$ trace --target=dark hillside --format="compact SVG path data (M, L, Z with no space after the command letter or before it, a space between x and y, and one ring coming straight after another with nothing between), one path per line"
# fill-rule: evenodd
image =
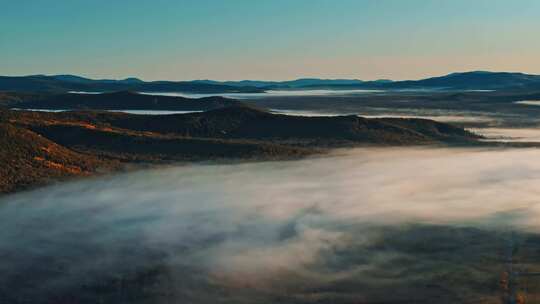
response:
M292 139L303 143L312 141L320 144L325 142L330 145L337 142L392 144L414 144L445 141L467 141L476 139L475 135L460 128L430 120L414 119L398 120L388 119L368 119L356 116L312 117L292 116L272 114L259 109L239 105L200 113L175 115L138 116L132 115L105 115L101 117L101 121L115 127L140 131L146 131L179 135L183 136L231 139L245 139L279 141L285 140L290 143Z
M233 105L238 103L238 101L221 97L209 97L197 99L171 96L147 95L126 91L108 93L98 94L78 94L72 93L56 95L47 95L40 98L35 98L28 101L16 104L15 107L25 109L68 109L75 110L79 109L106 110L123 110L127 109L134 110L166 110L189 111L203 111Z
M312 117L277 115L256 108L240 105L236 105L199 113L168 115L136 115L121 113L86 111L53 113L47 112L0 110L0 160L4 164L0 169L0 192L9 192L63 177L93 174L100 168L110 169L118 168L120 163L136 162L159 163L178 161L200 161L230 159L259 160L296 158L323 151L327 148L362 145L384 145L467 144L475 143L479 137L462 129L446 124L424 119L368 119L356 116Z
M37 126L32 127L34 131L64 146L77 150L115 158L123 161L152 162L181 161L195 161L214 160L231 158L242 159L267 159L292 158L309 155L314 151L299 148L268 143L238 140L226 140L210 138L195 138L163 135L155 133L143 132L135 132L95 128L80 125L58 124L57 125Z

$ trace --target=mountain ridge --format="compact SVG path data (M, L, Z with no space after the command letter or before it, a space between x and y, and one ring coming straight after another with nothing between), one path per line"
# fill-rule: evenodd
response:
M0 91L50 92L65 93L70 91L105 92L128 90L142 92L175 92L198 93L258 93L273 89L378 89L389 90L412 89L484 90L519 89L536 88L540 86L540 75L512 72L471 71L451 73L446 75L415 80L406 80L394 81L386 79L367 81L356 79L337 79L301 78L293 80L277 81L244 80L236 81L195 80L187 81L170 81L166 80L150 81L145 81L132 77L119 80L109 79L92 79L75 75L64 74L60 75L0 76Z
M129 91L148 92L176 92L199 93L254 93L263 92L262 90L252 87L235 87L227 85L219 84L199 83L187 81L160 81L140 82L133 78L127 78L123 80L94 80L73 75L59 75L55 76L35 75L29 76L0 76L0 91L36 92L57 93L66 93L72 91L95 92Z
M378 119L364 118L352 115L331 117L305 117L274 114L258 108L241 104L233 105L198 113L163 115L137 115L114 112L93 111L41 112L0 109L0 163L0 192L11 192L69 177L91 175L120 169L127 165L197 161L293 159L327 151L332 148L362 145L395 146L441 144L469 145L476 143L480 137L459 127L424 119Z
M188 98L177 96L167 96L143 94L129 91L120 91L100 94L88 94L68 93L53 95L37 96L23 102L15 104L14 107L22 109L45 109L66 110L64 109L77 110L89 109L96 110L160 110L183 111L203 111L218 108L235 104L240 102L235 100L217 96L198 98Z

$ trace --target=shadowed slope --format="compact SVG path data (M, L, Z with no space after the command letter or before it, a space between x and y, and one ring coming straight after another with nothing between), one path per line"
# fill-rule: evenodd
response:
M0 170L1 185L0 192L6 192L43 182L50 178L90 174L100 167L108 167L119 162L144 162L199 161L229 159L290 159L321 152L326 148L361 145L471 144L476 142L477 136L463 129L429 120L419 119L368 119L356 116L312 117L277 115L252 107L237 105L200 113L169 115L136 115L121 113L81 111L61 113L0 110L1 134L0 143L3 148L0 155L5 166Z
M272 114L256 108L239 105L205 112L180 115L165 115L148 117L129 115L102 116L106 122L112 126L134 130L176 134L184 136L222 138L236 138L279 141L287 141L296 140L303 143L308 142L327 145L338 142L382 144L414 144L445 141L470 141L476 139L476 135L457 127L429 120L415 119L368 119L356 116L314 117L291 116Z
M104 110L123 110L127 109L134 110L157 110L200 111L214 109L237 104L237 101L217 96L195 99L173 96L166 96L139 94L134 92L124 91L119 92L98 94L80 94L72 93L56 95L50 95L32 99L15 105L17 108L28 109L69 109L74 110L81 109Z

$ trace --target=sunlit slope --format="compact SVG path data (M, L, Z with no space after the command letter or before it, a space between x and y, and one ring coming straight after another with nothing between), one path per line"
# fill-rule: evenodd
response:
M87 175L95 171L97 167L108 164L90 155L84 155L73 151L57 144L31 131L4 122L0 124L0 161L2 165L0 167L0 192L7 192L22 188L38 183L43 183L50 179L55 179L68 176Z

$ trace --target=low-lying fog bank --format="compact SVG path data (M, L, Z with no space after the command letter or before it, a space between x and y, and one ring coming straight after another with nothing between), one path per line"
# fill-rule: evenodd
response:
M516 142L535 143L540 142L540 128L471 128L468 130L485 137L486 137L485 141L508 142Z
M413 112L409 114L399 113L388 111L387 112L381 111L383 114L374 114L370 112L364 113L366 112L339 112L304 110L290 110L270 109L271 113L295 116L322 117L320 116L327 117L349 115L355 115L367 118L403 118L412 119L416 118L433 120L441 122L452 123L475 124L481 124L485 125L498 123L496 117L491 117L485 114L470 113L464 112L438 111L424 111L424 113L417 112Z
M540 150L404 149L345 149L328 157L286 162L272 162L229 165L202 165L152 170L64 184L1 198L0 206L0 303L302 303L325 302L340 303L479 303L500 303L508 291L505 275L511 260L524 271L534 271L540 264L540 256L532 254L540 249L540 187ZM535 297L534 282L531 278L528 297Z

